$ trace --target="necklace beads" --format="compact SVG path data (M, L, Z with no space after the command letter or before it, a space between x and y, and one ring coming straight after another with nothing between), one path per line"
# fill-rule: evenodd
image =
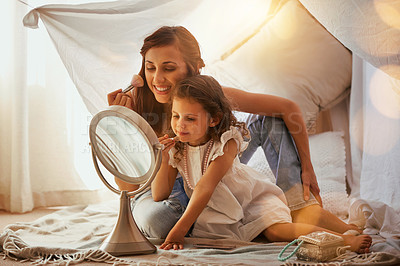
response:
M194 190L194 187L191 185L189 176L188 172L187 153L187 143L185 143L184 146L183 154L184 166L184 178L188 186L191 190ZM207 147L205 155L203 159L202 166L202 176L206 172L208 159L210 154L211 149L213 145L214 141L211 139Z

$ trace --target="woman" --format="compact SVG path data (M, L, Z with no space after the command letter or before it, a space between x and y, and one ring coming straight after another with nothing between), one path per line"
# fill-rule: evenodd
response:
M299 107L293 101L270 95L249 93L236 89L224 87L223 91L235 110L254 114L249 121L248 126L251 136L251 142L241 158L242 162L246 163L255 151L257 147L261 146L276 177L277 185L284 191L290 209L293 222L310 224L322 227L339 233L343 233L349 230L357 230L356 226L346 224L332 214L323 209L318 186L310 158L308 138L305 125ZM168 108L171 93L177 83L186 77L200 74L200 70L204 65L198 43L191 33L183 27L165 27L159 29L145 39L141 52L143 59L139 77L135 76L132 81L132 85L141 85L141 78L144 82L143 87L138 87L128 93L124 93L120 90L114 91L108 95L108 101L110 105L122 105L134 110L144 117L160 137L167 131L171 114ZM138 226L146 236L156 238L165 238L170 230L180 218L187 205L188 199L183 189L182 177L176 179L173 191L169 199L161 202L156 202L152 199L150 191L137 198L134 204L133 211ZM134 190L135 186L116 180L121 189L128 190Z

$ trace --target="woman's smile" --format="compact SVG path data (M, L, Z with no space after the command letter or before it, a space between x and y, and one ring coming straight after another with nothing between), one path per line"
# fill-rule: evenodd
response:
M148 86L153 93L157 101L161 103L166 103L169 101L172 90L177 83L186 77L188 72L186 64L179 49L174 45L167 45L169 46L155 47L149 49L145 56L145 74Z
M153 86L156 92L160 94L168 94L170 91L172 87L173 86L157 86L155 85Z

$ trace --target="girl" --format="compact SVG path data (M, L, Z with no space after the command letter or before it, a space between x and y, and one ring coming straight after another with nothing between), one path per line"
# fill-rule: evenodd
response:
M237 121L231 111L230 105L217 81L209 76L196 75L180 82L175 88L171 96L172 104L172 113L171 126L173 131L179 139L177 143L166 135L159 139L165 145L161 167L152 184L152 194L155 201L161 201L168 198L173 188L178 170L185 180L185 189L190 198L189 203L185 212L168 234L160 249L182 249L185 236L194 223L192 235L196 237L221 238L233 238L246 241L250 241L262 232L271 241L290 241L300 236L316 231L321 231L325 229L313 225L298 223L291 223L290 211L286 204L286 199L281 189L254 170L240 162L237 155L245 150L247 146L243 139L242 134L248 134L245 126ZM352 250L360 253L367 252L371 242L371 237L364 235L357 236L347 235L341 235Z
M236 110L250 113L259 114L247 124L251 137L251 141L241 157L242 162L247 162L258 146L262 146L269 164L275 174L277 184L284 192L290 209L293 221L317 225L341 233L357 227L345 223L323 208L317 201L321 202L319 195L319 189L309 155L308 138L305 125L301 115L301 111L295 103L286 99L270 95L250 93L231 88L223 87L224 93ZM204 64L197 41L189 31L182 26L172 27L164 26L145 38L141 51L142 58L142 67L139 74L132 81L132 85L138 86L133 90L125 94L120 90L114 91L108 95L108 101L110 105L122 105L132 109L140 114L148 121L160 137L168 126L171 113L167 106L176 83L187 77L198 75ZM165 238L168 233L181 216L187 205L188 198L182 187L183 182L182 178L176 178L173 191L168 199L156 203L149 192L137 197L133 203L133 212L138 226L146 236L156 238ZM125 183L117 179L116 181L121 190L134 190L137 186Z

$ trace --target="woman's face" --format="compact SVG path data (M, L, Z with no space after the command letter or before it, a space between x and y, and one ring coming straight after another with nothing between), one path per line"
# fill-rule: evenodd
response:
M181 53L175 45L169 45L167 46L150 48L145 55L145 74L148 86L153 93L157 101L161 103L166 103L169 101L172 90L178 82L187 77L188 72L186 64Z

